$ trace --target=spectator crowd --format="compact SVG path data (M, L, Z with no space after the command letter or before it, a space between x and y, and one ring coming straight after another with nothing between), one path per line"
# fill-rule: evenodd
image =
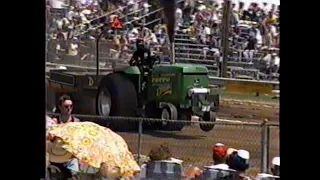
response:
M59 0L47 0L47 61L51 62L64 61L68 59L74 59L72 61L95 60L96 52L96 39L101 32L107 32L101 37L99 47L100 49L99 56L108 59L130 59L135 48L135 41L138 39L143 39L146 45L154 52L169 56L168 41L165 25L161 24L163 19L163 15L157 5L150 5L147 0L116 0L112 1L96 0L71 0L64 4L54 3ZM248 66L245 72L259 71L258 75L259 79L278 79L280 74L280 5L264 3L248 3L240 2L231 4L230 30L229 33L229 61L233 63L231 66L236 67ZM178 2L175 14L176 24L176 33L182 33L190 36L193 41L206 46L201 48L203 57L208 58L208 60L210 55L215 60L218 67L221 66L222 58L222 19L224 7L223 1L219 0L187 0Z
M47 60L51 62L68 59L85 60L95 59L96 51L96 40L99 35L104 32L100 39L100 50L99 57L106 57L116 59L130 59L135 46L134 45L137 39L143 39L146 45L150 47L155 52L161 52L167 41L164 25L159 24L160 19L156 13L149 13L151 5L148 4L147 0L131 0L98 2L97 0L87 1L74 0L69 2L68 6L62 6L58 8L54 8L50 0L47 3ZM145 22L156 19L153 24Z
M232 1L231 3L229 39L229 61L234 62L241 62L249 64L254 64L262 73L276 77L278 77L280 73L280 4L269 4L265 2L258 3L242 2L235 3ZM222 46L222 21L224 6L223 1L205 0L191 1L193 0L187 0L179 4L176 10L176 30L182 34L186 34L190 35L192 40L208 46L202 49L204 56L213 55L217 61L222 61L222 56L221 52Z

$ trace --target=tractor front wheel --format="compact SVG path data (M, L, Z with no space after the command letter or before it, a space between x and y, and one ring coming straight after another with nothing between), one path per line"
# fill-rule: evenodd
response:
M215 122L216 120L216 113L212 111L208 112L205 112L203 116L200 119L200 121L211 122ZM215 124L200 124L200 129L203 131L208 132L212 130L214 128Z
M164 105L161 110L161 119L164 120L177 120L178 118L178 112L176 107L172 104L168 103L169 104ZM183 129L184 125L183 123L171 122L167 122L163 121L161 126L161 130L174 131L181 131Z

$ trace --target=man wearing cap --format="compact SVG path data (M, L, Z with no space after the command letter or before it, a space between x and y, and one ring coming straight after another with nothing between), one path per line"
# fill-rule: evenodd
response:
M280 176L280 157L274 157L272 160L271 171L273 175L281 177Z
M58 169L62 172L58 173L60 174L62 179L67 179L72 177L71 171L66 168L66 163L72 158L72 154L68 152L64 149L62 147L62 140L58 138L55 138L54 140L47 142L46 151L47 149L47 154L46 158L47 158L49 162L47 162L48 166L50 163L49 172L50 176L54 175L50 173L57 173L55 172L50 172L50 171L53 167L56 169Z
M280 179L280 157L274 157L272 160L271 166L271 170L272 174L263 173L259 173L255 179L258 180L263 180L276 179Z
M234 169L235 170L239 173L239 177L243 179L246 179L245 173L246 171L249 167L250 153L246 150L241 149L239 150L231 148L230 147L227 151L228 156L227 158L227 162L229 166L230 169Z
M217 168L228 169L229 167L226 163L227 153L227 149L224 144L220 143L219 143L215 144L215 145L213 149L213 161L214 161L213 163L214 165L210 167L212 168Z
M186 178L195 178L202 177L200 178L210 179L218 175L216 174L219 172L220 172L224 175L229 175L229 171L223 172L223 170L229 170L229 166L226 163L227 153L227 149L224 144L220 143L217 143L213 148L213 165L209 166L205 166L205 168L203 171L197 167L194 167L190 169L189 170L186 174Z

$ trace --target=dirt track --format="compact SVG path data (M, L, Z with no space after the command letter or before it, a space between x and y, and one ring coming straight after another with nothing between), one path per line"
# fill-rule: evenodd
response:
M245 149L249 151L251 155L251 166L248 174L256 174L260 170L261 136L261 131L260 127L250 127L241 125L216 125L214 129L210 132L203 132L196 126L185 127L181 132L167 132L163 131L149 132L143 132L142 139L142 153L147 154L152 146L161 144L162 143L168 143L172 153L175 157L184 160L184 165L185 169L189 168L192 165L200 166L208 165L212 160L212 147L215 143L220 142L237 149ZM278 122L279 118L279 105L267 105L251 103L244 103L229 101L222 102L218 117L224 119L231 119L247 121L260 121L264 119L274 122ZM272 127L270 135L271 137L269 159L279 154L279 127ZM138 145L138 133L125 133L120 133L125 139L134 153L137 153Z

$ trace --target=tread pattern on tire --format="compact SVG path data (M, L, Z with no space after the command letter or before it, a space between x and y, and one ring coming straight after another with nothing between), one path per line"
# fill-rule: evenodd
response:
M136 90L134 85L131 81L127 79L122 75L118 73L114 73L116 74L111 74L104 77L101 81L98 90L97 97L98 99L98 95L102 88L106 88L109 90L111 97L111 109L110 116L136 117L136 110L138 103ZM127 130L127 129L131 129L133 124L135 124L134 122L130 122L125 125L121 122L113 122L111 126L112 127L116 129Z
M169 110L170 116L170 120L178 120L178 111L176 107L172 104L171 103L167 103L163 108L167 108L168 112ZM183 124L172 123L168 123L163 129L163 130L174 131L181 131L184 126Z
M206 122L214 122L216 121L216 113L212 111L208 112L206 112L203 117L202 117L202 121L206 121L204 120L203 119L204 118L209 118L209 121L207 119ZM200 124L200 126L201 130L207 132L211 131L214 127L215 126L214 124L212 125L213 124L208 125ZM208 116L210 117L207 117Z

